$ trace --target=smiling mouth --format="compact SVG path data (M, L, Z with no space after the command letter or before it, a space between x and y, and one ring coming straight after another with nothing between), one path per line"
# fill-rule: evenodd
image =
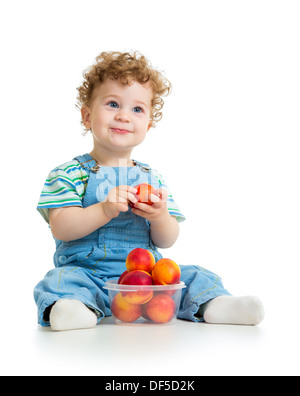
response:
M115 128L111 128L112 131L118 134L122 134L131 133L131 131L124 129Z

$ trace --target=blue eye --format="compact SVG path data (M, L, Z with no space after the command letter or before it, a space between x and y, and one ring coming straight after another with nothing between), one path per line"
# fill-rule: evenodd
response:
M114 101L111 101L107 104L111 107L114 108L118 108L118 103Z
M139 113L143 112L143 109L141 107L137 106L135 107L134 107L133 111L137 113Z

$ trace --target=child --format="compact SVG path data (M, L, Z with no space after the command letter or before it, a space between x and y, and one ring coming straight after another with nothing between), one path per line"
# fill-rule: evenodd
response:
M171 85L144 57L136 53L103 52L96 58L96 62L84 75L84 82L78 89L78 106L81 110L82 123L87 131L91 131L93 138L93 148L90 154L83 155L54 169L47 178L37 209L49 224L56 243L54 262L55 266L35 288L34 295L38 310L38 322L43 326L50 325L54 331L94 327L103 317L111 315L107 293L103 287L108 279L118 278L125 269L125 260L129 252L137 247L149 249L158 261L162 256L156 248L168 248L174 244L179 234L179 224L184 218L161 176L147 165L132 159L131 154L134 148L143 142L147 133L162 116L163 96L169 94ZM225 290L219 276L201 267L187 265L181 267L181 278L187 286L183 291L178 317L197 322L256 325L263 319L263 306L257 297L233 297ZM134 186L141 183L151 184L158 191L152 198L155 203L151 206L136 201Z

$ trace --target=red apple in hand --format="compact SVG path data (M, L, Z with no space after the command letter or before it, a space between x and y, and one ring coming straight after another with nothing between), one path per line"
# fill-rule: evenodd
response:
M146 183L143 183L136 186L134 187L137 189L137 193L135 195L139 203L144 203L148 205L153 205L153 203L155 202L151 201L151 194L156 195L157 195L156 190L150 185ZM134 207L134 204L132 202L128 202L131 207Z

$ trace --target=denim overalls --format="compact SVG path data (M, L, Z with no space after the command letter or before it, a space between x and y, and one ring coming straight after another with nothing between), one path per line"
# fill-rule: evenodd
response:
M64 298L75 299L84 303L96 313L99 322L103 317L111 315L107 292L103 287L108 279L117 279L125 269L125 261L129 252L137 247L148 249L152 252L157 262L162 256L151 240L149 231L150 227L149 222L143 218L132 213L130 209L126 212L122 212L108 223L94 232L78 240L66 242L55 239L56 251L54 255L54 263L56 268L48 272L45 277L34 289L34 296L38 309L38 322L43 326L49 325L48 308L59 299ZM155 188L160 188L159 181L152 175L151 170L147 165L135 161L135 167L99 167L88 153L76 158L89 174L88 184L83 200L83 208L104 200L111 189L120 185L134 186L141 183L151 184ZM209 300L223 294L229 294L223 287L221 280L217 275L200 267L185 265L180 267L182 272L181 280L185 282L187 288L183 289L181 304L178 317L194 321L200 321L203 319L197 315L200 306Z

